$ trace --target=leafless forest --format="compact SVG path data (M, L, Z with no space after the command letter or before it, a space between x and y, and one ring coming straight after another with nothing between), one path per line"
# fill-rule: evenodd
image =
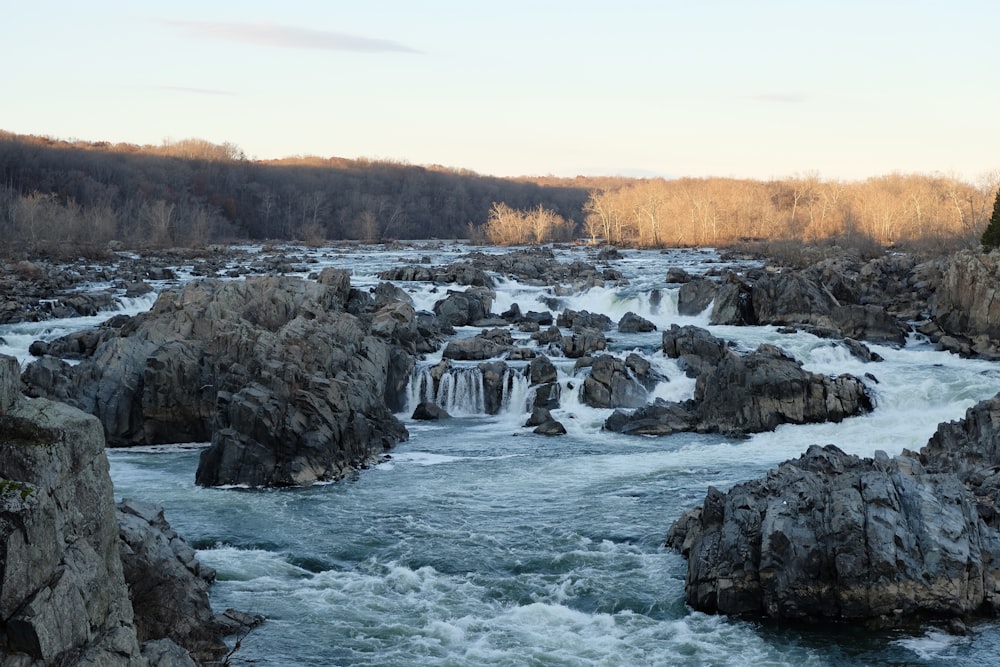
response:
M973 183L941 174L891 174L858 181L825 180L814 174L766 181L720 178L643 179L530 177L507 180L450 168L414 166L391 161L304 157L272 161L249 160L237 146L194 139L152 146L64 141L0 132L0 232L4 236L3 252L10 257L100 254L112 244L136 248L199 246L217 242L283 240L317 243L341 240L383 241L396 239L461 238L506 245L560 241L601 241L625 247L722 246L750 240L851 243L941 251L976 244L989 220L1000 179L1000 173L986 174Z

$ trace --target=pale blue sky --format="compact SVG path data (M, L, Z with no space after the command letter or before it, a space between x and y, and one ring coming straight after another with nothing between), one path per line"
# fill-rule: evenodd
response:
M298 155L386 158L418 164L439 164L503 176L605 174L771 178L817 172L822 178L855 179L897 171L946 174L972 180L1000 165L1000 0L757 0L477 1L301 0L226 2L175 0L170 2L1 0L0 47L4 72L0 96L0 129L63 138L151 143L194 137L237 144L252 158Z

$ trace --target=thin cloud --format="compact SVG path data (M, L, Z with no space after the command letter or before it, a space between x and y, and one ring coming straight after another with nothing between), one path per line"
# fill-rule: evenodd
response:
M178 92L202 95L219 96L236 96L236 93L229 91L214 89L210 89L191 87L177 86L161 85L156 87L157 89L172 92Z
M388 52L421 53L415 49L395 41L371 38L342 33L266 23L163 21L165 24L192 35L205 38L239 42L270 47L362 52Z
M764 93L757 95L751 96L751 99L756 101L774 103L801 103L807 100L805 95L798 93Z

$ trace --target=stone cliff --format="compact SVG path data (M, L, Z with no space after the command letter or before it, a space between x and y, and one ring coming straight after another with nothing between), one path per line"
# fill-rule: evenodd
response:
M13 358L0 356L0 666L13 667L60 665L186 667L195 664L192 654L203 664L214 664L227 650L221 637L234 631L239 622L260 622L249 617L240 621L212 615L205 582L189 571L199 569L194 554L155 512L150 520L138 517L129 505L116 513L102 427L96 418L68 405L43 399L24 400L20 391L18 362ZM173 577L150 598L137 590L138 583L165 580L168 573L188 569L189 575ZM160 559L151 558L152 544L173 544ZM136 611L132 604L145 599L146 607Z

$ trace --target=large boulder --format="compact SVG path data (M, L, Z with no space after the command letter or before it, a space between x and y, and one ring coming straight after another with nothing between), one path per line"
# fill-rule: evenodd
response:
M954 474L972 491L980 515L993 529L1000 529L1000 435L1000 394L982 402L968 409L963 419L940 424L934 434L920 451L920 462L931 472Z
M704 312L712 303L715 298L718 287L716 282L707 278L700 278L683 283L679 289L677 306L678 314L685 316L695 316Z
M471 287L462 292L449 290L447 297L436 302L433 307L434 312L442 322L453 327L470 325L489 316L495 296L493 290L483 287Z
M698 376L694 397L699 406L700 426L702 430L738 436L756 432L769 431L782 424L799 424L831 421L835 422L870 411L873 405L861 379L846 374L833 378L804 370L800 363L775 346L761 345L757 350L744 356L733 354L724 357L716 366Z
M987 254L975 251L964 251L955 254L945 261L937 288L929 303L931 315L943 332L958 341L945 346L967 354L979 354L991 358L997 358L997 343L1000 339L1000 300L995 298L996 286L1000 280L1000 251L994 251Z
M629 311L621 318L618 324L618 331L621 333L643 333L656 331L657 327L650 321L638 315L633 312Z
M915 457L906 454L892 458L878 451L874 459L861 459L831 446L812 446L801 458L783 463L764 478L742 483L724 493L711 487L702 506L688 512L671 527L667 542L689 558L684 594L689 605L704 612L799 620L840 620L902 623L919 616L960 617L982 612L996 613L1000 599L1000 538L980 517L972 494L955 475L928 471Z
M134 612L130 587L125 578L112 487L101 424L96 418L68 405L43 399L21 401L17 360L0 355L0 662L4 665L73 665L189 667L194 664L188 652L157 631L140 636L136 629L148 621L144 608ZM221 631L206 637L215 648L201 655L206 658L220 658L225 648ZM165 602L178 592L165 586L158 591ZM195 564L193 550L184 553L188 563Z
M151 310L122 327L119 335L100 344L92 356L74 366L48 356L30 365L23 376L30 394L65 400L101 418L110 444L123 445L212 440L212 446L203 453L197 477L200 484L290 485L339 478L358 466L381 457L386 449L407 435L389 408L398 409L412 363L407 350L415 350L414 337L425 335L409 304L382 293L370 306L385 302L377 311L345 312L351 293L347 272L327 269L314 281L291 277L269 276L238 281L200 280L161 294Z
M610 355L602 355L594 358L588 375L584 380L581 392L581 401L593 408L635 408L646 404L647 390L633 377L624 360Z
M724 358L732 353L729 349L728 343L714 336L704 328L687 325L682 327L672 323L669 330L664 331L662 335L662 350L668 358L677 359L680 366L689 377L696 377L704 371L714 367Z
M687 367L698 371L693 400L673 404L660 401L631 412L617 412L606 421L605 428L619 432L665 435L685 430L739 437L754 433L772 430L783 423L800 424L842 420L872 410L872 403L863 381L851 375L830 377L805 371L801 364L778 347L764 344L751 353L740 355L727 348L724 342L695 327L673 327L664 334L664 350L668 355L686 360Z

